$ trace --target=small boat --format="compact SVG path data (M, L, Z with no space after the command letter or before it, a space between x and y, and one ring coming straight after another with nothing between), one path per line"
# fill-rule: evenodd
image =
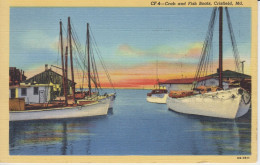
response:
M166 89L155 89L153 90L149 93L147 93L147 101L153 103L160 103L165 104L168 97L168 94Z
M168 96L167 90L166 89L162 89L160 88L164 88L160 86L160 84L158 76L158 59L156 62L156 82L155 89L154 89L149 93L147 93L147 97L146 98L147 102L155 103L164 104L165 104Z
M194 82L195 85L192 91L182 91L182 93L178 93L171 91L167 100L167 107L171 110L182 113L189 114L222 118L234 119L245 115L248 111L250 107L251 103L251 94L241 87L237 87L225 90L223 90L222 69L222 45L223 43L222 38L222 34L223 8L219 6L219 40L219 70L218 68L219 76L219 87L209 87L199 88L196 86L196 82ZM212 14L209 28L208 33L209 34L206 38L204 45L200 62L196 73L195 80L199 80L202 71L208 66L206 57L211 50L206 46L211 46L215 19L217 8L214 8ZM229 14L227 8L225 8L228 22L229 25L231 25ZM236 65L239 71L239 66L238 62L241 60L236 59ZM229 26L230 33L234 33L231 28L233 26ZM232 43L234 51L238 49L233 45L237 45ZM235 41L233 34L229 35L234 38L230 40ZM237 52L234 52L236 58Z

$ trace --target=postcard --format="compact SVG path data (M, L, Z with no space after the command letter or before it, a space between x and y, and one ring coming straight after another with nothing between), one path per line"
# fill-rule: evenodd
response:
M1 1L1 28L0 32L1 54L1 105L0 126L1 130L0 153L0 162L11 163L160 163L255 163L257 159L257 0L230 0L226 1L202 0L146 0L142 1L134 0L121 1L117 0L104 1L76 0L72 1L58 0L54 1L14 0L12 1Z

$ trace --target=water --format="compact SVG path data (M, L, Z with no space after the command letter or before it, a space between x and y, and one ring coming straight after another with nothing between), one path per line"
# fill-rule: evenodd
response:
M85 118L77 119L51 120L34 121L14 122L10 122L10 154L13 155L251 155L251 113L237 120L232 120L203 117L192 115L186 115L174 112L167 109L166 104L155 104L146 102L146 96L147 90L117 90L117 97L114 105L114 109L109 111L109 115L100 117Z

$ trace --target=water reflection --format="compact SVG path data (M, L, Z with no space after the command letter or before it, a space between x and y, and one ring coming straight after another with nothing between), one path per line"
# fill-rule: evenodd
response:
M187 131L191 132L191 139L196 139L200 138L202 141L206 142L202 145L209 145L205 148L211 150L215 147L215 152L219 155L247 154L251 154L251 111L243 117L239 118L235 120L209 117L195 115L191 115L179 113L171 111L172 112L179 117L191 120L192 125L191 129L187 130ZM196 148L201 147L196 144L196 140L193 140L192 146L192 151L193 155L202 154L207 154L203 153ZM214 152L210 151L209 154ZM205 144L209 141L210 143Z
M67 147L68 143L67 138L67 123L65 122L63 122L63 134L62 138L63 136L62 141L61 154L64 155L66 155L67 151Z
M16 153L16 149L18 151L27 148L33 152L28 154L38 154L34 152L35 148L42 150L41 152L48 152L48 150L56 150L60 147L60 151L59 155L73 154L74 150L78 150L78 148L73 148L74 143L80 140L80 144L81 148L85 150L84 154L88 155L91 154L90 150L91 140L91 136L95 136L89 130L89 128L94 127L93 123L98 120L106 117L98 117L94 118L69 119L59 120L45 120L37 121L15 122L10 122L10 153ZM85 147L81 147L85 144L86 143ZM24 154L23 152L19 154ZM50 153L46 153L47 155Z
M108 115L113 115L113 108L109 108L108 111Z

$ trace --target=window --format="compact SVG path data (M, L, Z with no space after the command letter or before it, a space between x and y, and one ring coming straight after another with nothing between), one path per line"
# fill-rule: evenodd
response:
M34 95L38 95L38 91L39 91L38 87L34 87Z
M27 94L27 89L25 88L21 88L21 96L26 96Z
M11 98L15 98L15 89L11 89Z

